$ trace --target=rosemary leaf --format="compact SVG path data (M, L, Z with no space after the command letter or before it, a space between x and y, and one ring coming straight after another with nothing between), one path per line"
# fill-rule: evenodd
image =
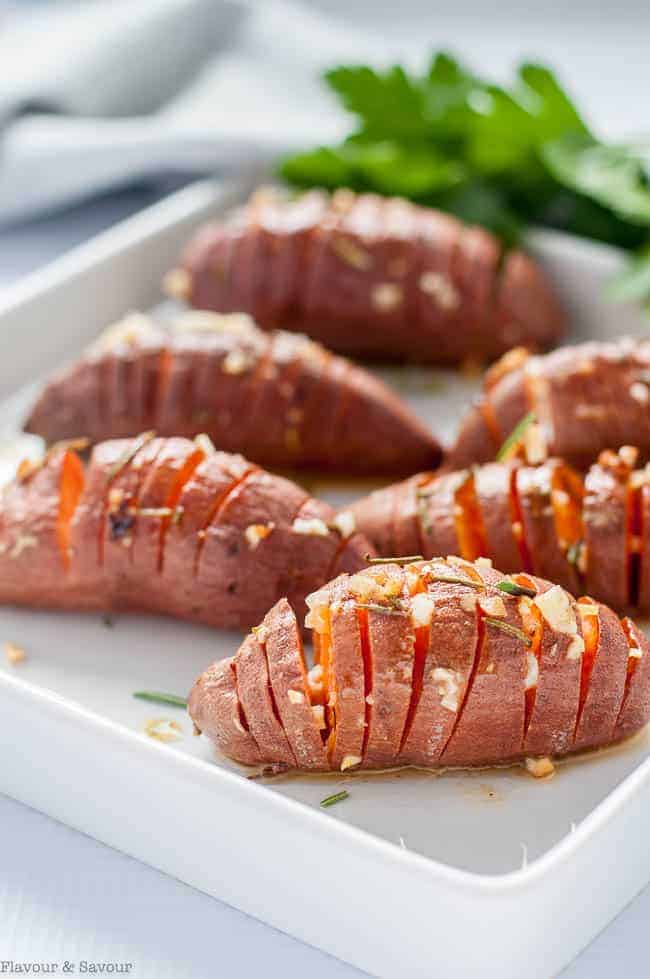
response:
M346 790L343 790L339 792L329 796L324 799L320 802L320 807L326 808L331 806L348 798L350 793Z
M188 705L186 699L175 695L162 692L148 691L138 691L133 693L134 698L154 703L157 703L186 709Z
M135 438L131 445L115 463L109 469L107 475L107 482L112 482L115 477L129 464L140 449L155 437L155 431L148 431Z
M393 564L402 565L406 565L415 562L424 560L423 555L413 555L401 557L372 557L366 553L365 558L369 565Z
M471 579L458 576L434 573L430 576L433 581L452 584L459 584L479 590L483 590L485 587L484 583L476 581Z
M536 596L537 592L533 589L522 586L514 582L506 580L499 582L496 587L501 591L513 596L526 596L532 598Z
M496 455L496 461L505 461L509 459L522 441L524 433L529 426L536 421L536 416L534 412L528 412L517 424L503 443Z
M504 632L521 640L525 645L530 646L532 645L532 640L520 629L498 619L488 617L484 617L484 622L492 627Z

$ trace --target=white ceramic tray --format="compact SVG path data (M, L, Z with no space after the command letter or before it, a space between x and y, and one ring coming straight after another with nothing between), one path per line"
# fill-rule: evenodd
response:
M649 739L561 766L554 780L540 783L516 770L435 776L418 773L280 779L263 785L215 758L207 742L191 736L191 723L183 713L133 700L132 691L145 688L185 694L195 677L213 658L232 653L239 637L166 620L119 617L107 623L100 617L0 609L0 637L26 649L28 660L12 668L0 655L0 790L332 954L379 976L551 976L567 963L650 879L646 813L650 800ZM16 429L35 379L74 353L112 319L133 308L148 308L160 301L159 282L193 227L237 198L241 190L201 182L78 249L0 297L0 426L4 437ZM603 302L602 286L620 260L614 251L543 232L532 237L531 246L550 269L573 316L573 337L639 332L643 327L633 310ZM476 383L449 373L404 368L383 373L446 436ZM153 716L177 719L184 737L170 746L152 740L142 732ZM323 811L318 801L345 785L349 799ZM337 499L355 490L322 484L316 490Z

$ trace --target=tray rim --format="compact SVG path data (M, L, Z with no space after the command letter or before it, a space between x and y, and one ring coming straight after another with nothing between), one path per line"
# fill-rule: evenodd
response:
M260 787L239 774L172 751L78 703L18 677L0 674L0 698L11 697L99 737L107 736L115 746L127 747L136 758L205 786L217 786L233 800L300 826L301 831L312 830L327 842L374 859L384 868L411 872L423 887L445 888L467 901L497 898L513 900L528 893L532 901L534 887L541 893L545 882L551 890L559 870L566 876L571 863L578 863L587 850L646 791L650 792L650 756L638 764L574 829L527 866L499 874L483 874L458 868L402 847L278 793L259 794ZM50 295L60 296L75 289L93 274L109 277L114 264L135 251L153 248L153 240L182 232L226 204L238 200L257 180L248 179L226 184L208 180L196 182L89 240L0 292L0 349L13 330L21 327L35 332L34 314ZM567 249L579 251L582 258L613 272L621 263L622 253L610 247L549 230L535 230L529 237L530 246L553 246L561 256ZM582 935L555 958L563 965L613 917L612 904L603 898L594 915L598 923L581 922ZM6 374L4 392L9 393L26 383L0 360L0 389ZM340 955L342 948L306 937L304 925L296 925L302 939ZM61 361L62 353L55 347L45 351L50 367ZM628 900L640 890L637 878L623 889ZM342 949L346 959L364 967L364 957ZM251 912L278 925L276 912L265 915ZM98 329L90 314L87 326L89 335ZM106 324L102 310L94 312L100 326ZM625 902L616 898L616 912ZM100 834L96 837L112 844Z

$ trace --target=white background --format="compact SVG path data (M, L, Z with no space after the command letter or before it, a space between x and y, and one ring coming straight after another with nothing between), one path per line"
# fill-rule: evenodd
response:
M359 975L350 968L164 876L7 799L0 797L0 959L132 961L137 979L196 979L257 975L331 977ZM393 37L412 36L414 29L431 38L431 46L450 45L478 65L504 73L519 55L536 55L557 65L597 127L611 135L650 132L650 116L647 111L650 76L648 53L650 18L647 3L573 3L515 4L457 3L443 7L437 3L320 2L319 8L343 10L359 26L371 18ZM112 196L59 215L0 232L0 288L150 201L163 191L160 185ZM623 976L632 979L648 975L646 934L650 911L650 888L616 920L566 972L572 977ZM372 922L360 923L368 941L372 941ZM541 935L539 956L553 936Z

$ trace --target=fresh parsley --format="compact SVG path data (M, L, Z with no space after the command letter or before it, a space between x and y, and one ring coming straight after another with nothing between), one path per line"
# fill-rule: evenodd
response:
M406 197L426 205L437 207L493 230L508 246L516 242L528 225L539 224L619 246L633 253L630 264L611 288L615 299L638 301L650 307L650 146L642 143L607 144L596 136L552 71L541 64L523 63L506 87L478 76L451 54L437 52L426 69L417 75L398 65L382 71L363 65L342 65L325 73L325 82L354 119L351 135L339 145L318 147L283 160L279 171L294 187L342 187Z

